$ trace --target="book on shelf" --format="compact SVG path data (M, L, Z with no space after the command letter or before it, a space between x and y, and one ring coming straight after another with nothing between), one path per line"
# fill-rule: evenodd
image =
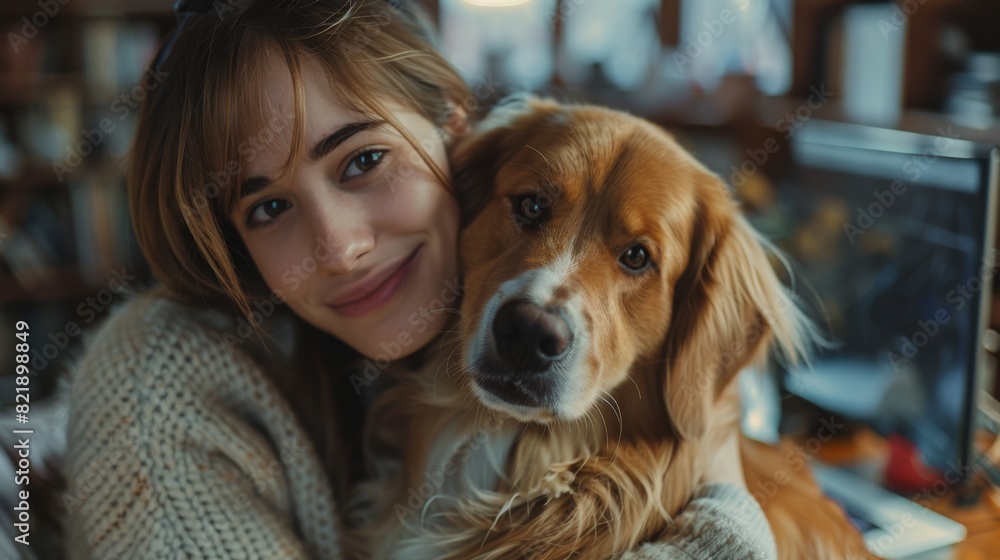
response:
M80 273L87 283L96 286L106 283L110 273L131 260L131 247L128 240L131 226L127 218L128 212L125 189L119 171L109 165L97 170L88 172L72 182L70 188L71 207L74 224L74 237Z
M49 285L56 281L53 270L66 264L72 259L72 253L69 248L68 233L54 210L42 199L36 199L29 202L25 212L26 218L22 227L15 229L0 217L0 258L21 286Z
M155 26L147 22L130 22L117 18L96 18L86 22L83 33L83 64L88 92L99 104L112 103L116 100L130 102L126 104L130 109L133 103L142 102L144 95L135 89L144 87L140 84L143 73L155 54L160 38Z
M80 164L69 154L80 155L81 151L78 146L84 121L80 94L69 86L54 86L47 89L36 100L34 104L19 111L18 115L21 133L18 143L31 154L45 161L54 163L58 162L73 167ZM60 181L60 176L53 170L53 182Z

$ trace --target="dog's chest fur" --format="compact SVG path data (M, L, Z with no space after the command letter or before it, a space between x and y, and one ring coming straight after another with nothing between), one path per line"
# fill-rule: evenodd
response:
M582 558L606 556L614 551L628 550L662 530L690 495L689 483L666 484L667 468L677 472L679 481L694 480L694 455L672 441L617 442L614 451L607 450L608 432L593 429L599 425L620 436L611 418L556 426L526 425L484 408L466 388L460 374L447 369L454 364L454 348L440 347L415 370L391 367L383 373L392 382L375 398L368 417L365 438L371 478L357 486L352 510L365 558L430 559L476 557L489 558L567 558L573 551L584 550ZM537 535L549 536L544 548L528 554L523 547L542 544Z
M371 478L356 485L352 515L362 525L361 532L370 536L360 545L367 551L359 557L412 559L441 557L442 541L433 537L436 517L463 509L463 502L496 489L505 475L505 465L516 442L520 427L510 421L504 422L492 414L462 406L462 398L471 405L471 395L462 395L459 385L445 373L449 350L442 347L431 353L415 367L394 364L384 371L368 414L364 438L365 453Z

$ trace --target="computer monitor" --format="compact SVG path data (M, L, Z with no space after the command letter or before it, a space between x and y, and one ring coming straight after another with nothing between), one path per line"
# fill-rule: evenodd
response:
M993 273L997 262L993 239L999 157L995 146L972 142L946 127L931 135L816 120L797 130L790 141L795 170L790 179L779 184L775 205L751 218L793 261L797 291L807 304L823 303L817 315L836 347L820 350L810 369L786 372L784 383L788 390L828 410L868 423L883 434L899 433L915 443L928 466L965 474L969 465L982 337L987 325Z

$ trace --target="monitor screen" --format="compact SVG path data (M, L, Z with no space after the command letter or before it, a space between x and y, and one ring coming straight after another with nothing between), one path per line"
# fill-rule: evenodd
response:
M791 141L795 168L792 178L779 185L775 204L752 219L792 259L796 291L818 319L834 347L820 350L810 370L791 371L785 377L785 388L827 409L867 422L883 434L898 432L914 442L929 465L945 470L967 463L980 335L996 260L990 235L989 198L996 165L992 149L947 135L927 136L843 124L814 122Z

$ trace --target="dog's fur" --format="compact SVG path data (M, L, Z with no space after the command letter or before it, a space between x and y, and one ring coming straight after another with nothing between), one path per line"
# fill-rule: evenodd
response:
M464 220L460 247L465 289L458 318L422 367L392 372L394 384L373 403L366 432L372 479L360 486L356 508L363 558L607 558L657 538L690 498L714 448L740 427L735 375L746 366L764 361L771 350L791 363L806 357L815 332L771 267L765 243L746 222L726 187L661 129L642 120L606 109L522 98L497 108L453 153L452 166ZM784 465L781 451L743 441L742 452L748 483L772 480L778 470L788 471L777 494L761 500L784 558L869 558L857 533L808 476ZM513 298L523 298L563 318L573 337L558 362L538 380L503 365L492 333L498 308ZM544 219L537 223L515 218L523 193L540 193ZM652 264L634 273L619 258L637 242L645 248Z

